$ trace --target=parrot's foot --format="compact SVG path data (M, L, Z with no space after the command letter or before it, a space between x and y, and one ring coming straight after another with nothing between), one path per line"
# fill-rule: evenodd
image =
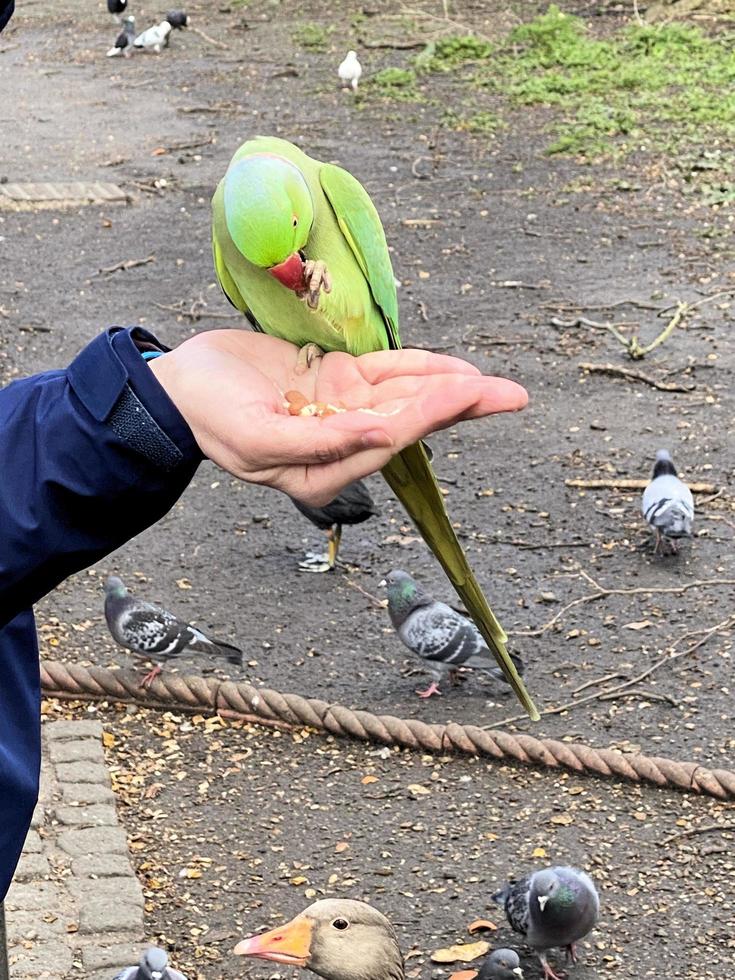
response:
M323 260L305 260L303 272L304 287L296 292L300 299L304 299L311 310L316 310L318 306L321 290L328 294L332 289L331 277Z
M324 356L324 352L317 344L310 343L300 348L297 359L294 371L295 375L304 375L309 369L314 361Z
M162 672L162 668L160 665L156 665L153 669L148 672L142 679L139 686L146 689L150 686L153 680Z
M320 554L313 552L307 552L303 560L299 562L299 569L304 572L323 573L331 571L334 568L327 554Z
M426 699L430 697L434 694L437 694L441 696L441 692L435 680L431 684L427 689L423 690L416 690L416 694L422 699Z

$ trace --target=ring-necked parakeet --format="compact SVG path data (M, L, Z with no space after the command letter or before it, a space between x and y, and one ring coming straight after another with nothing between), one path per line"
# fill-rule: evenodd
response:
M384 231L378 213L363 186L343 168L315 160L283 139L258 137L243 144L235 153L213 197L213 253L217 277L229 301L246 315L255 328L306 348L348 352L354 355L400 347L396 286ZM534 719L539 715L505 647L507 637L487 603L452 528L424 446L417 443L395 456L381 471L452 582L522 704Z

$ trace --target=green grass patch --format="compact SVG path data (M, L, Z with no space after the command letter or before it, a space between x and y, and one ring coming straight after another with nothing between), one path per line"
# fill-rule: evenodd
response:
M317 23L305 23L298 26L294 31L292 36L295 43L309 51L319 52L323 52L328 49L330 40L330 35L333 31L333 27L326 27Z
M589 159L620 156L637 149L676 153L720 136L732 141L735 132L735 33L710 36L692 24L629 25L605 39L596 38L581 19L564 13L554 4L543 14L511 31L496 47L481 39L467 35L445 38L428 46L414 61L418 70L436 72L456 71L494 99L501 114L521 106L553 107L547 152L578 155Z
M376 96L380 98L408 102L424 101L424 97L417 87L417 76L413 70L394 67L389 67L382 70L362 83L358 93L367 96Z

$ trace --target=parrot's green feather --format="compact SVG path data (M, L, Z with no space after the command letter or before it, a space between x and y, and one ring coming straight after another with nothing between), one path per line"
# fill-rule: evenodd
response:
M375 302L386 320L391 350L401 347L398 324L398 308L395 279L383 227L374 204L363 187L350 173L335 165L322 165L319 174L321 185L333 209L339 225L355 256L362 272L370 287Z
M372 201L357 180L341 168L312 159L286 140L259 137L240 146L230 165L250 154L275 155L296 165L307 182L314 204L314 220L304 251L306 258L324 260L332 280L332 292L320 294L318 309L313 310L266 271L247 262L230 237L224 212L223 179L213 198L213 248L217 275L228 298L266 332L302 346L313 342L326 351L345 351L354 355L400 346L396 287L383 227ZM383 475L442 565L524 707L535 721L540 717L505 648L506 635L490 609L452 527L424 446L418 443L402 451L383 468Z

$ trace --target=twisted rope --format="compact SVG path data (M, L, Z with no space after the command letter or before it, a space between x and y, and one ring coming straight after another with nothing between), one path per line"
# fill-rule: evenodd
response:
M594 775L712 796L722 800L735 799L735 772L723 769L709 769L697 763L633 754L581 744L456 724L428 724L416 719L403 719L388 715L380 715L294 694L254 687L248 683L162 673L146 688L141 688L139 673L45 661L41 662L41 685L45 696L74 700L83 699L133 702L148 707L202 712L282 728L308 727L339 736L433 752L452 752L512 761L522 765L568 770L580 775Z

